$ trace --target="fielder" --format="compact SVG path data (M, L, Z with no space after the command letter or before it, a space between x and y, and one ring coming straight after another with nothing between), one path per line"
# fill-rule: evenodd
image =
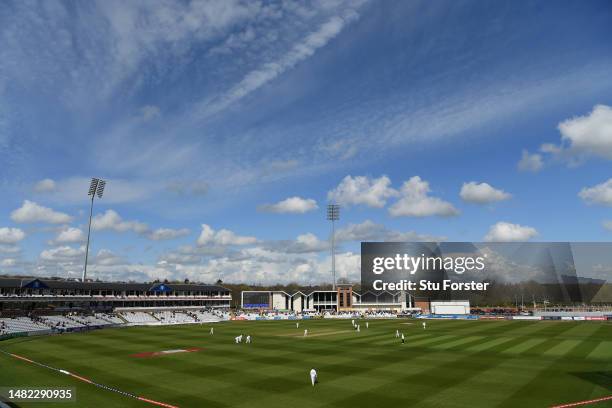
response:
M310 375L312 386L314 387L317 382L318 382L317 373L315 369L314 368L310 370Z
M299 322L296 322L296 328L300 329L299 328Z
M239 344L241 341L241 336L237 336L236 338L235 336L235 344Z
M246 339L246 343L249 344L251 343L251 336L249 335L247 335Z
M401 335L401 341L403 345L405 342L405 338L403 332Z
M354 327L355 325L355 321L353 318L351 322Z
M427 322L423 321L422 324L423 329L425 330L426 328L426 323Z
M305 338L308 334L308 329L305 329L304 332L304 336Z
M214 327L211 327L210 330L210 335L214 335Z
M370 328L369 327L369 322L366 322L366 329Z
M357 332L360 332L360 325L357 325L357 330L356 328Z
M399 330L396 330L395 337L397 338L401 337L400 336Z

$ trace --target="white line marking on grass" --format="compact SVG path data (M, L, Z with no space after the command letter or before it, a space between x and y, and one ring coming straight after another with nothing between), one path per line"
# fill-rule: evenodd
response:
M566 408L591 404L605 401L612 400L612 396L606 396L608 397L604 397L590 400L582 401L571 403L553 406L550 408Z
M133 394L95 382L89 379L70 372L66 370L56 368L27 358L16 354L5 351L0 349L0 353L38 366L70 376L81 381L109 391L113 392L132 398L155 405L167 408L178 408L180 407L157 401Z

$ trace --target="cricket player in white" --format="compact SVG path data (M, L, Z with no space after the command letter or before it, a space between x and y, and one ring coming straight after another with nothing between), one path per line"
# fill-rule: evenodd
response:
M396 332L395 337L397 338L401 337L400 336L399 330L396 330Z
M296 322L296 328L299 328L299 322Z
M246 339L246 343L249 344L251 343L251 336L249 335L247 335Z
M423 321L422 324L423 329L425 330L426 328L426 323L427 322Z
M235 344L239 344L241 341L241 336L237 336L236 338L235 336Z
M360 332L360 325L357 325L357 332Z
M211 327L210 331L210 335L214 335L214 327Z
M304 336L305 338L308 334L308 329L305 329L304 332Z
M401 341L403 345L405 342L405 338L403 332L401 335Z
M354 318L351 322L354 328L355 324L355 322Z
M366 329L370 328L369 327L369 322L366 322Z
M315 369L314 368L310 370L310 375L312 386L314 387L317 382L317 373Z

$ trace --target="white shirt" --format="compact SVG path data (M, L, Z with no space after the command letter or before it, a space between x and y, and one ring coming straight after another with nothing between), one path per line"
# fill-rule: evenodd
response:
M317 373L315 369L313 369L315 368L311 369L310 374L311 378L315 378L317 377Z

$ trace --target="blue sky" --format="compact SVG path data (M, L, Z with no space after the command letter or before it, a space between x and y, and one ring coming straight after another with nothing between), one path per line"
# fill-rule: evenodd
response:
M80 277L87 221L89 177L96 176L109 181L103 199L95 201L90 276L106 279L174 279L318 283L329 279L328 224L323 210L330 200L341 204L339 276L358 278L360 240L547 241L609 241L612 234L612 40L612 7L608 1L437 1L368 1L364 0L253 2L227 1L190 2L4 2L0 16L0 272Z

